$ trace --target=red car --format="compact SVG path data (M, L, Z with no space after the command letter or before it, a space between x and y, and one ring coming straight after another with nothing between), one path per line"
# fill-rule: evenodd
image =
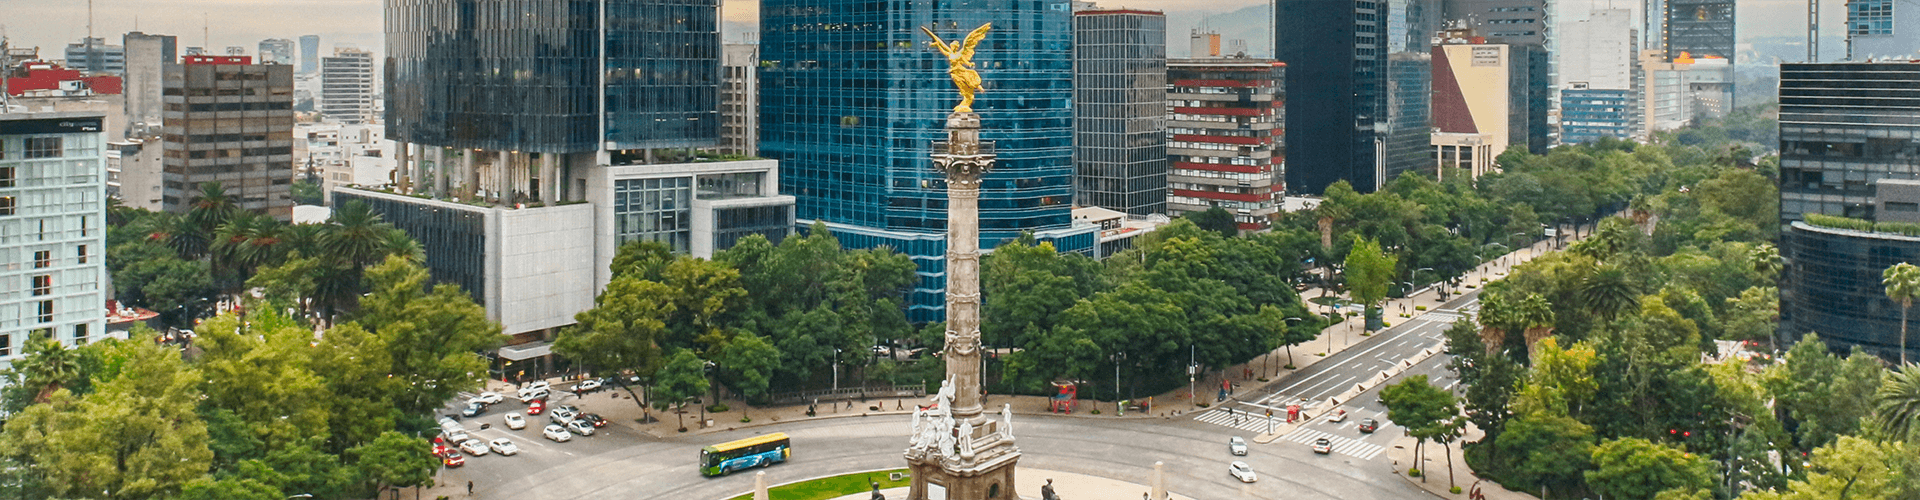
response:
M457 453L443 458L443 464L449 468L455 468L463 466L465 462L465 457Z
M449 446L442 444L435 444L432 449L431 453L435 456L444 458L456 456L459 456L459 452L455 449ZM436 436L436 441L440 441L442 440Z
M542 399L537 399L530 402L526 413L529 415L540 415L546 408L546 401Z

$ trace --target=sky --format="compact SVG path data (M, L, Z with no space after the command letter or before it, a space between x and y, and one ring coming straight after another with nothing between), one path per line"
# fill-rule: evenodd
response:
M382 0L93 0L94 33L117 43L122 33L135 30L180 36L180 46L211 46L216 54L229 46L242 46L252 55L260 40L270 38L294 39L305 34L321 35L323 54L336 45L350 45L379 52L382 44ZM0 30L17 47L40 46L43 58L58 58L61 48L87 35L87 0L0 0L0 25ZM1170 48L1183 45L1192 20L1262 4L1265 0L1098 0L1100 7L1162 10L1169 14ZM1760 36L1797 36L1803 33L1805 0L1739 0L1739 31L1742 39ZM758 0L723 0L722 17L729 22L728 41L739 39L737 32L757 26ZM1824 0L1827 30L1837 33L1844 14L1844 0ZM1624 6L1638 4L1640 0L1611 0ZM1604 4L1610 0L1586 0Z

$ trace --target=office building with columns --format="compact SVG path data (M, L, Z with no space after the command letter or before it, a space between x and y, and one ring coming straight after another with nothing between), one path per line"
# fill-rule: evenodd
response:
M263 213L283 221L291 220L293 203L290 194L292 175L292 67L283 65L256 64L247 56L184 56L179 64L166 64L164 71L164 111L161 207L168 212L185 213L204 183L218 183L245 209Z
M387 10L385 138L394 141L395 168L391 185L339 187L330 194L332 206L361 201L422 242L434 281L462 285L514 339L496 355L495 376L538 375L552 369L545 345L555 328L570 325L610 278L607 268L619 245L634 240L659 241L678 252L707 257L754 233L777 242L794 230L793 198L777 194L777 164L764 160L719 161L698 151L721 145L721 51L716 0L609 0L585 5L561 0L532 0L525 16L478 20L454 14L465 0L411 0L407 8Z

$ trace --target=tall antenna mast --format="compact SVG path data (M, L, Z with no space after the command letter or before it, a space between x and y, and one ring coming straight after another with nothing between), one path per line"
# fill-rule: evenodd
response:
M1819 60L1819 0L1808 0L1808 58L1807 62L1816 64Z
M203 50L211 51L209 32L208 14L203 12Z
M95 48L93 28L94 24L93 0L88 0L88 10L87 33L85 42L87 51L87 73L97 73L100 69L100 59Z

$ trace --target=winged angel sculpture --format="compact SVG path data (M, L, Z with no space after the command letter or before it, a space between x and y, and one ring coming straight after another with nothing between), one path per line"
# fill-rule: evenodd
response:
M930 29L923 26L923 30L933 39L932 43L948 60L950 64L949 74L962 97L961 103L954 108L955 112L966 113L971 112L975 93L984 90L981 77L974 69L975 65L971 60L975 53L975 48L985 37L991 27L991 23L987 23L969 33L963 41L947 43L942 40Z

